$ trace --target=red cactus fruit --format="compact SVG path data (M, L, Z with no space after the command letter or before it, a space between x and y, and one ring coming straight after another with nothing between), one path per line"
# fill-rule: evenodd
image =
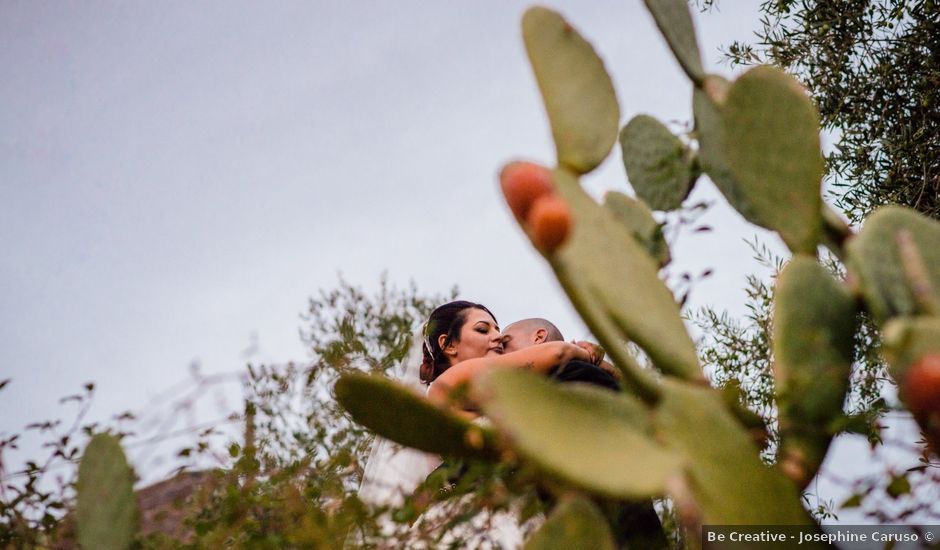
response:
M536 200L532 206L527 219L529 233L535 247L544 253L553 253L566 239L571 229L572 221L570 210L567 204L560 198L554 195L544 195Z
M505 166L500 173L500 182L503 193L509 206L515 217L519 220L526 220L534 202L541 197L552 194L554 190L550 171L545 167L529 162L514 162Z
M904 400L910 411L916 415L928 415L932 413L940 413L940 353L926 355L917 360L908 370L904 377L901 390Z

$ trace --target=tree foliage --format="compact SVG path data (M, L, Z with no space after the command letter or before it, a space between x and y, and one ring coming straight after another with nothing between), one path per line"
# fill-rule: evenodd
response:
M310 360L279 365L250 365L240 374L244 408L224 422L182 432L183 442L175 453L181 474L137 492L142 517L137 544L144 548L216 548L227 546L266 548L301 547L338 548L350 541L361 547L394 548L442 541L459 546L472 533L476 543L487 542L491 517L478 515L479 508L506 509L516 494L525 493L524 475L509 476L509 467L484 464L451 464L435 473L424 486L397 505L368 505L356 496L374 435L352 421L336 403L331 392L338 375L351 369L394 376L413 343L415 331L436 305L456 296L456 288L447 296L421 294L414 285L403 289L394 286L383 276L376 291L368 292L343 280L309 300L299 335L310 353ZM25 428L45 437L47 454L29 461L21 471L4 470L3 451L16 449L21 434L0 434L0 548L46 546L75 547L75 532L70 512L75 500L76 462L86 441L93 435L107 430L122 437L124 447L140 447L135 431L144 427L128 412L107 426L83 421L92 403L90 383L84 393L65 399L79 403L79 410L73 422L55 420L33 423ZM169 407L174 411L193 406L194 395L184 392ZM537 499L529 498L526 516L539 511ZM437 490L449 478L456 481L445 495ZM468 521L484 522L473 529L461 528Z

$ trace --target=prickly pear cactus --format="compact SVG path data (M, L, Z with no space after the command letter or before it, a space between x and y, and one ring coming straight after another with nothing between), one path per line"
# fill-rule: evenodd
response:
M589 548L599 550L614 550L616 546L606 520L597 507L585 498L573 496L565 499L559 504L541 527L523 546L523 550L568 550L572 548Z
M732 203L749 221L776 231L794 252L814 253L819 242L822 225L820 187L824 168L819 139L819 116L813 104L797 81L778 68L758 65L730 85L724 103L716 106L723 134L724 156L731 179L738 187Z
M900 317L892 320L885 324L883 332L883 351L890 367L892 376L897 380L903 380L907 370L916 360L927 355L940 353L940 316L923 316L921 317Z
M804 488L814 476L821 465L833 434L827 427L842 413L842 401L849 388L857 314L855 300L845 286L834 280L827 270L812 258L798 255L780 272L776 284L772 348L774 355L782 438L781 461L790 477Z
M645 4L653 17L657 26L669 45L680 65L690 79L697 84L703 80L705 75L702 65L694 27L688 4L685 0L645 0Z
M691 189L697 174L693 153L659 121L647 115L639 115L631 120L623 129L620 135L623 160L628 177L637 195L641 199L653 210L673 210L679 208Z
M545 8L538 7L527 10L522 21L523 37L529 58L545 103L556 147L559 165L581 174L591 171L605 159L617 138L619 118L619 107L610 77L593 48L577 31L556 12Z
M610 213L594 201L582 188L576 176L560 168L553 173L558 194L568 202L573 216L573 229L567 243L548 259L562 284L577 285L583 289L584 299L594 302L589 307L575 300L575 306L593 329L594 311L607 318L599 322L608 322L617 327L620 337L638 344L662 370L683 378L702 379L694 344L688 334L680 316L679 307L670 291L658 277L658 263ZM620 346L619 341L608 342L595 332L608 349ZM630 288L643 288L644 292L632 292Z
M613 214L614 218L621 222L657 263L661 268L671 261L670 251L663 235L661 225L655 220L650 209L644 202L615 191L605 193L604 206Z
M629 499L638 499L664 494L667 479L678 471L682 462L679 456L664 448L652 438L652 425L649 413L640 402L625 395L616 395L606 390L587 387L565 390L541 377L515 370L502 370L491 373L482 381L478 391L487 416L512 442L513 448L548 474L598 494ZM641 477L634 472L644 472Z
M912 210L895 206L887 206L877 210L867 219L858 235L847 244L848 260L852 272L856 277L867 306L877 320L886 321L893 317L923 314L940 315L940 311L932 310L940 300L940 223Z
M493 436L490 432L457 416L442 410L404 386L382 377L360 373L347 373L339 379L334 389L337 400L358 422L380 435L409 447L447 456L476 457L494 456Z
M940 316L920 316L894 319L886 324L884 330L884 355L888 361L891 374L898 382L900 390L899 395L911 412L923 431L929 446L935 454L940 455Z
M83 549L125 550L131 547L137 528L138 514L135 496L133 490L134 474L125 457L118 438L109 434L98 434L92 438L85 450L80 463L77 487L76 517L79 543Z
M545 487L564 501L526 547L613 547L604 519L589 500L671 497L693 543L702 524L816 525L801 503L800 491L818 471L841 417L850 374L857 313L870 312L884 330L886 355L905 398L935 448L940 442L940 224L897 206L877 210L858 235L821 201L820 185L824 167L820 150L818 113L798 82L775 67L755 67L734 81L704 73L686 0L646 0L646 5L693 85L694 132L681 139L650 117L635 117L620 133L625 166L638 198L611 191L602 206L584 191L578 178L604 161L617 137L620 112L610 78L593 47L559 14L545 8L531 8L522 19L524 40L549 119L558 157L554 171L528 164L537 186L508 181L511 169L504 170L503 191L516 217L555 273L570 300L622 374L624 393L558 386L528 373L505 368L476 378L469 396L492 422L493 430L482 430L388 382L358 375L344 375L336 387L337 398L359 422L400 443L447 455L517 458L533 469ZM671 257L650 209L667 210L682 203L699 169L709 176L729 202L747 220L777 232L795 255L777 279L773 337L781 444L778 464L766 466L753 436L754 415L707 384L677 302L657 272ZM816 261L820 244L846 263L846 280L838 280ZM540 194L549 198L555 216L521 215L535 199ZM626 344L636 344L649 357L651 368L641 367ZM536 234L551 234L551 243Z
M722 404L720 395L713 390L669 381L663 398L655 413L656 432L668 447L685 458L685 474L670 486L670 492L680 501L687 492L693 496L696 519L703 524L735 525L750 524L812 525L811 517L801 506L798 491L777 468L769 468L762 463L754 443L738 422Z
M720 109L726 100L730 82L720 76L710 75L703 82L703 87L693 90L693 110L695 121L695 129L699 146L699 163L701 168L709 177L730 204L745 218L753 221L755 215L750 207L742 188L730 170L725 150L725 136Z

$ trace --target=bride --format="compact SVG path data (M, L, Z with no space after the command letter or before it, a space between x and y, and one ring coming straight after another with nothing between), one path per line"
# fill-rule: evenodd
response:
M443 406L455 406L451 401L451 391L469 382L487 370L497 368L524 368L543 374L572 360L591 361L591 354L580 346L565 342L550 342L504 354L503 341L497 321L491 312L483 305L466 301L453 301L440 306L432 312L422 330L420 366L416 374L411 366L417 364L416 350L406 357L401 381L416 387L415 373L422 384L428 385L426 394L428 399ZM404 449L383 438L377 438L367 463L359 493L361 499L372 504L397 506L402 503L405 495L410 494L441 462L442 458L412 449ZM486 519L491 539L495 538L500 545L510 547L521 544L522 536L517 523L509 514L497 514ZM462 403L456 407L459 413L471 417L477 416L472 404Z

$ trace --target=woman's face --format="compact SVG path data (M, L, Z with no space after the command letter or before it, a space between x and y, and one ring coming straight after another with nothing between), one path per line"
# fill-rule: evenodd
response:
M452 365L468 359L483 357L490 354L503 354L503 348L499 328L491 315L485 311L477 308L469 308L466 314L465 321L461 329L459 342L451 342L446 351Z

